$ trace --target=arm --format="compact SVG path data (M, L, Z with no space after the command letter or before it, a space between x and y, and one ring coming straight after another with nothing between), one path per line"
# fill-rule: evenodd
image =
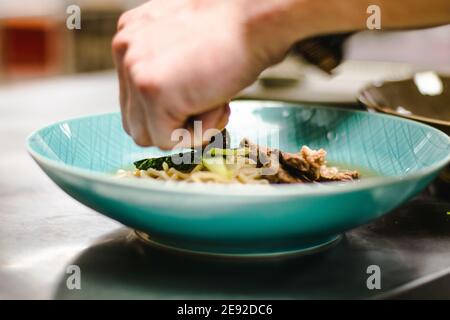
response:
M274 24L279 28L278 32L292 42L299 40L307 36L362 30L366 29L367 8L372 5L380 6L382 18L382 29L386 30L391 29L423 27L450 23L450 2L446 0L353 0L270 0L262 2L243 0L243 6L248 13L246 20L250 22L251 28L266 27L270 29Z
M238 92L252 83L265 68L282 60L289 49L296 41L316 35L366 29L367 9L369 5L378 4L381 8L383 29L412 27L442 24L450 21L450 5L448 0L270 0L261 1L249 0L153 0L124 14L119 21L119 30L113 41L113 51L119 75L121 108L124 128L139 145L155 145L165 149L173 147L177 141L171 141L171 134L175 129L186 128L193 134L191 124L193 119L202 121L203 131L213 128L222 129L228 121L229 109L227 102ZM202 136L193 142L197 145L209 140L209 136Z

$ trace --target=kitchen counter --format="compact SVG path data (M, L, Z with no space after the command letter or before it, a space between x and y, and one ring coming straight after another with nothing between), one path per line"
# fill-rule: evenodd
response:
M450 205L450 201L431 196L427 191L380 219L346 233L342 241L332 248L314 255L277 260L258 261L248 260L222 260L192 256L184 256L149 247L137 240L130 229L76 202L51 182L26 153L25 138L32 131L55 121L90 113L118 111L117 84L113 73L91 74L0 86L0 299L146 298L150 299L243 298L352 298L368 299L389 298L450 298ZM81 290L68 290L66 283L69 276L67 272L70 265L79 265L81 272ZM381 273L381 289L368 290L366 283L368 277L367 268L372 265L379 266Z

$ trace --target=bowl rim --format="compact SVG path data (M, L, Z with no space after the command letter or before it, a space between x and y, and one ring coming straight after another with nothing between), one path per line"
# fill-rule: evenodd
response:
M398 80L389 80L377 82L369 83L359 90L357 96L357 100L369 109L377 111L381 113L387 114L403 118L408 119L419 121L427 123L450 127L450 121L447 121L420 115L415 114L407 115L395 112L393 108L386 105L380 105L375 103L371 103L367 98L368 92L370 89L374 89L381 88L384 84L389 83L391 84L409 82L413 80L411 77L406 79ZM450 80L450 77L446 75L441 73L436 73L441 77Z
M89 181L145 191L164 192L204 195L239 196L256 196L260 198L264 196L318 196L359 191L393 185L422 179L434 174L450 162L450 153L439 161L429 166L401 176L375 176L352 183L346 182L330 182L322 184L297 184L275 185L246 185L234 184L230 185L216 184L208 184L208 188L204 188L206 184L169 181L162 181L147 179L121 179L111 174L75 167L46 157L33 150L31 143L32 139L42 131L71 121L77 121L87 118L117 115L121 112L103 112L75 117L52 123L35 130L26 137L26 149L33 159L39 164L65 174L82 178ZM441 136L450 146L450 137L443 132L429 125L412 120L386 114L376 113L339 107L308 105L303 107L337 110L352 113L363 113L372 116L389 118L398 121L405 121L432 131ZM298 103L256 99L251 101L268 105L279 104L296 107L302 107ZM247 100L237 102L241 103Z

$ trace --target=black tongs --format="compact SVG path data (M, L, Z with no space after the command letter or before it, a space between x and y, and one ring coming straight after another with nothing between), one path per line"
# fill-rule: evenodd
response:
M329 74L332 74L332 72L342 61L344 53L344 42L354 33L351 32L345 33L321 36L307 39L299 42L294 45L292 49L293 53L300 55L308 62L318 67Z

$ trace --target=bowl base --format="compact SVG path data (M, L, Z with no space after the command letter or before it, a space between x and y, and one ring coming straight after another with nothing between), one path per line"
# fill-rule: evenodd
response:
M234 252L205 250L193 248L186 248L180 247L154 240L149 234L141 231L135 230L135 234L139 240L145 244L155 248L180 254L183 254L214 257L233 258L276 258L308 255L321 252L334 246L339 243L343 236L339 235L328 237L320 241L318 241L313 244L298 243L295 248L291 247L287 249L280 248L279 250L272 250L265 252L257 251L259 252L252 252L249 249L248 252Z

